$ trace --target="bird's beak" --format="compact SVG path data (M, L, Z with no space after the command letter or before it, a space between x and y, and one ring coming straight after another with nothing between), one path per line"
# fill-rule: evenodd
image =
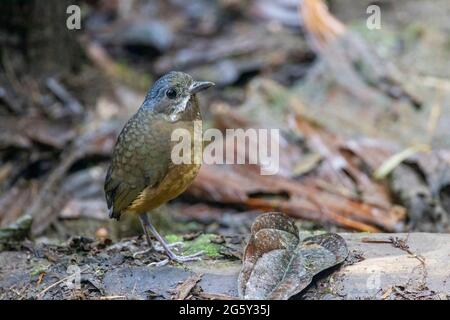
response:
M195 94L199 92L207 89L210 87L216 85L212 82L204 81L194 81L191 86L189 90L190 94Z

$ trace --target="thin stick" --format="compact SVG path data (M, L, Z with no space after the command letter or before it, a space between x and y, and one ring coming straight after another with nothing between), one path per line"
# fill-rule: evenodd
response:
M76 276L76 274L75 273L63 278L44 289L36 296L39 298L40 298L48 291L56 286L69 279ZM90 267L86 267L86 268L80 271L80 274L88 270L89 268Z

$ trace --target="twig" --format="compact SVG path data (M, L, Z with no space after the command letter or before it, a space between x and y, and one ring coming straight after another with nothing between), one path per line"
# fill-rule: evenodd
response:
M40 299L46 292L58 285L65 281L66 281L71 278L76 276L77 275L75 272L74 274L70 274L69 276L63 278L56 282L44 289L39 293L38 293L37 297ZM89 268L88 266L80 271L80 274L88 270Z
M418 255L410 250L408 245L407 244L408 239L409 237L409 233L406 238L403 240L396 237L394 237L396 238L390 237L391 242L394 246L395 247L400 249L406 252L418 260L425 266L425 262L424 258Z
M75 98L66 90L62 84L58 82L55 78L51 77L47 79L46 84L47 88L70 110L70 112L76 115L80 115L84 112L84 108L79 101Z
M46 274L46 272L42 272L42 274L41 272L38 278L37 285L40 285L42 281Z
M363 238L361 241L361 242L366 243L383 243L390 244L393 243L389 240L382 240L366 238Z
M115 295L111 296L106 296L100 297L100 300L109 300L122 299L126 299L126 296L118 295L113 296Z
M17 296L18 297L17 300L23 300L25 295L25 293L28 288L30 284L28 284L23 287L22 287L20 291L15 289L15 285L10 288L10 291L14 292Z
M429 152L431 148L429 145L423 144L418 144L403 150L400 152L395 154L386 160L374 173L375 179L380 180L385 178L399 165L405 160L419 152Z
M20 114L22 112L22 108L20 107L19 103L17 103L15 99L10 97L8 94L8 93L4 87L0 87L0 100L3 101L6 106L9 107L10 110L16 114Z
M239 298L228 295L216 293L209 293L201 292L197 294L198 297L211 300L236 300Z
M424 258L411 251L408 246L407 243L409 237L409 233L408 236L404 239L400 239L397 237L390 237L388 240L378 239L363 238L361 241L365 243L384 243L393 245L396 248L398 248L407 253L421 262L421 264L425 265L425 261Z

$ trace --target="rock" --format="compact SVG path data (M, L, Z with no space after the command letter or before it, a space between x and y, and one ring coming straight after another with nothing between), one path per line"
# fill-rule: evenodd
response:
M211 274L207 274L203 275L202 279L198 284L203 291L209 294L222 294L234 297L237 297L238 294L237 289L237 283L238 273L234 274L227 275Z
M136 22L126 27L124 31L118 36L119 40L118 41L125 45L130 46L144 46L153 47L162 52L166 51L172 44L173 40L173 35L170 29L163 23L159 21L154 20L152 21L142 21Z
M329 277L320 279L315 288L310 288L303 298L310 299L421 299L431 298L436 299L443 296L450 298L450 271L448 267L450 263L450 234L411 233L407 234L341 234L347 242L350 252L350 263L344 262L343 266ZM399 248L388 242L390 238L404 240L407 247ZM354 261L355 255L360 257ZM404 250L409 250L411 254Z
M107 295L126 296L132 299L148 299L150 295L160 299L169 299L171 296L170 291L174 289L179 282L183 282L194 273L174 267L165 266L163 267L124 267L113 270L106 273L104 279L104 287Z

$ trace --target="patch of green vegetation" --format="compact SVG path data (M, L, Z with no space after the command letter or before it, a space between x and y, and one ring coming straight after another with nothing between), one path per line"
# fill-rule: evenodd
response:
M33 277L40 275L42 273L46 272L49 266L45 264L39 263L35 265L34 265L30 272L30 276Z
M105 273L105 270L100 268L97 268L95 271L95 275L100 276L98 277L103 277Z
M315 266L313 262L306 260L304 264L305 269L310 270L314 268Z
M213 242L212 240L218 236L211 234L203 234L193 240L184 242L184 254L187 255L194 254L202 250L206 256L211 257L217 257L221 254L219 253L220 249L220 245Z
M183 255L189 255L194 254L198 252L203 251L206 256L211 257L216 257L220 256L220 245L212 241L218 236L214 234L203 234L191 241L184 241L182 236L174 234L169 234L164 237L169 243L182 242L183 244Z

